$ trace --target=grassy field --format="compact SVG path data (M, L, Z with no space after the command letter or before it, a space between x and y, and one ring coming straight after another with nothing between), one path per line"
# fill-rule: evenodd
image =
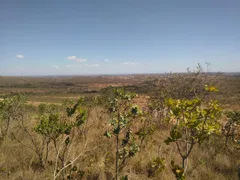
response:
M9 113L1 116L1 136L3 132L6 116L11 119L7 135L1 140L0 149L0 179L27 180L53 179L61 167L70 164L75 158L80 157L64 170L64 175L60 175L55 179L110 179L114 179L115 169L115 142L113 138L109 139L104 136L105 131L110 129L109 120L111 116L103 104L96 101L97 97L103 97L106 101L111 95L111 87L124 87L126 91L136 92L140 95L133 99L133 104L139 105L140 109L149 114L142 119L134 122L133 131L137 131L146 122L156 128L146 139L142 145L140 150L134 157L127 159L122 174L130 179L138 180L157 179L170 180L175 179L171 163L172 159L180 165L181 159L176 146L164 143L173 125L165 122L163 117L154 117L150 104L159 98L158 104L164 92L167 97L181 98L189 93L189 98L195 97L188 87L196 87L183 74L171 76L165 75L142 75L74 77L0 77L0 102L14 95L23 94L27 97L26 104L21 105L14 101L8 108L3 110ZM237 180L240 166L240 146L231 141L226 148L224 134L215 134L201 144L196 144L188 160L188 168L185 174L186 179L213 180ZM66 107L73 107L80 97L85 97L86 101L82 106L87 110L86 121L83 127L74 129L71 135L62 134L56 137L36 133L36 127L42 118L49 118L50 114L60 114L59 123L63 121L67 123L74 121L79 115L66 116ZM240 111L240 76L212 75L207 75L208 82L217 87L220 91L206 98L218 100L223 111L231 110ZM203 77L198 78L192 77L196 79L197 94L201 95L202 88L199 88L198 84L204 85ZM72 138L69 146L63 146L67 136ZM156 157L164 159L164 163L156 165ZM226 116L222 116L219 120L222 125L226 120ZM240 130L236 129L237 134L236 139L240 137ZM77 168L76 172L70 168ZM39 162L40 156L44 158ZM65 157L64 161L59 157ZM43 103L47 105L40 107Z

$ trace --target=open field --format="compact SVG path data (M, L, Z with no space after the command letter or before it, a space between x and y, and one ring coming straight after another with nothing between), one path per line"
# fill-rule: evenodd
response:
M0 95L1 97L5 96L9 94L23 93L28 95L30 101L53 102L60 102L66 98L75 99L79 97L79 95L89 95L98 93L102 89L111 86L127 86L136 85L144 81L149 76L143 76L139 75L131 76L94 76L64 77L0 77Z
M214 133L201 143L195 143L188 160L188 166L184 175L185 179L214 180L237 180L240 166L240 146L235 141L240 140L240 130L236 125L234 141L230 140L226 146L226 138L223 129L228 119L224 114L227 111L240 111L240 76L224 75L217 76L211 75L197 77L177 74L172 76L168 75L135 75L113 76L45 77L0 77L0 102L3 103L0 110L1 126L0 161L0 179L19 180L62 179L111 180L115 178L116 149L116 142L113 135L105 134L112 129L109 121L114 114L109 109L110 104L109 99L114 98L112 88L123 87L128 92L135 92L139 95L128 102L138 106L144 114L132 118L133 123L127 125L135 138L134 142L141 142L139 148L134 155L125 159L123 168L119 168L119 176L135 180L159 179L168 180L176 179L171 161L181 166L181 156L175 144L166 145L165 141L177 120L171 117L171 121L167 122L168 110L164 105L165 101L170 98L177 99L193 99L204 94L204 85L215 85L220 90L212 94L210 92L204 99L209 103L211 99L218 100L223 113L221 117L215 118L221 126L218 133ZM139 132L144 129L146 134L146 138L142 143L138 136ZM77 105L77 109L73 110L80 97L85 97L85 101ZM74 126L75 119L86 117L82 119L80 126ZM124 129L119 137L123 140L129 129ZM199 108L207 108L205 101ZM122 115L127 112L127 103L122 104L126 107ZM129 147L134 148L130 142L125 148ZM66 132L68 125L72 131ZM117 102L122 101L119 96ZM3 124L9 120L9 124ZM180 166L177 172L181 172ZM119 147L124 145L120 142ZM184 148L184 144L179 147ZM123 162L120 157L119 162ZM18 96L20 94L25 96Z
M104 89L108 87L121 87L125 86L129 89L142 94L149 94L149 92L155 90L145 82L158 78L165 78L166 75L138 75L104 76L83 76L63 77L59 76L55 77L50 76L50 77L0 77L0 98L4 97L10 94L23 93L27 95L29 101L33 103L34 102L61 103L65 99L77 99L81 96L89 96L96 95ZM240 83L240 76L237 74L231 74L229 75L220 76L215 83L218 87L220 91L218 95L218 100L222 101L224 105L229 106L235 108L236 104L236 99L239 95Z

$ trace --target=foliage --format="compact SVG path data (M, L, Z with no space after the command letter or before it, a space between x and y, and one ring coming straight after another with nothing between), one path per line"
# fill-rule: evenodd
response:
M0 141L4 140L8 133L10 126L11 122L15 120L19 119L20 116L23 116L23 110L25 106L26 102L26 97L23 95L15 95L6 98L1 102L0 103Z
M72 173L72 169L66 168L64 167L68 167L67 161L67 157L71 150L71 147L75 137L78 132L87 119L87 111L84 107L80 106L84 99L80 98L76 104L71 107L67 107L66 109L67 117L62 114L53 114L53 113L41 115L39 121L36 125L35 128L35 132L48 139L47 148L46 146L47 151L48 151L50 143L52 142L55 149L57 158L56 161L56 165L58 165L58 159L60 160L60 166L61 172L57 171L58 167L58 166L55 168L54 177L55 179L61 174L63 178L65 177L69 178L72 176L66 173L68 169L70 174Z
M220 130L220 125L217 120L221 117L221 110L217 101L210 100L210 101L205 103L202 99L195 98L190 100L188 99L170 99L166 100L166 105L168 109L169 107L170 112L168 118L169 121L173 121L173 127L170 132L170 136L164 141L168 145L172 143L176 144L178 152L182 159L182 165L181 167L183 170L183 176L187 169L187 162L189 155L190 155L195 144L200 144L207 140L211 135L215 134L219 134ZM178 174L174 174L177 176Z
M147 130L143 128L138 131L134 130L134 125L138 123L139 119L143 114L139 107L133 104L133 100L137 95L134 93L130 93L126 92L121 88L117 88L113 90L113 95L109 99L108 109L111 118L109 130L106 131L104 135L108 138L114 137L116 145L116 161L115 163L116 179L118 179L126 163L126 160L133 157L140 151L141 143L141 139L145 138L148 132Z
M180 165L176 165L174 161L171 161L171 167L172 171L174 174L177 180L185 180L184 172L184 168L179 166Z
M55 139L56 138L60 135L65 133L65 131L67 132L71 127L72 125L65 122L61 122L58 114L50 114L49 116L45 116L41 117L40 122L36 125L35 130L38 133L42 135L50 137L51 139Z
M160 158L159 156L155 158L154 157L150 164L150 170L149 168L148 173L149 175L147 176L151 177L155 176L164 170L165 170L166 160L164 158Z
M57 138L61 135L66 134L64 135L68 135L72 132L71 131L72 128L81 126L86 120L86 110L80 107L79 108L80 103L84 100L80 99L72 108L70 107L69 106L66 110L68 118L69 117L73 116L73 115L77 110L78 114L76 117L75 121L70 121L59 115L61 114L53 114L53 113L45 115L40 116L40 120L37 125L36 124L35 130L37 133L42 135L47 136L51 139L53 139L53 140Z
M38 107L38 111L39 115L50 114L57 113L59 111L59 107L57 105L53 104L49 104L41 103Z
M187 73L182 73L184 74L178 73L173 74L171 73L166 75L149 82L149 83L153 84L155 84L151 86L155 86L154 90L151 94L151 101L150 105L151 109L155 109L160 110L164 108L165 106L165 99L173 98L174 99L192 99L197 97L201 97L205 96L207 91L205 90L214 90L212 86L207 87L209 86L203 87L207 84L212 84L214 83L214 79L219 76L218 74L211 76L206 72L204 72L203 68L199 63L195 71L190 71L189 67Z

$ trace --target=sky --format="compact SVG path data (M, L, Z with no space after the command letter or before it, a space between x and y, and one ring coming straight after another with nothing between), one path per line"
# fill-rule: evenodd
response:
M240 0L120 0L35 0L0 0L0 75L82 75L115 74L154 73L179 72L185 72L187 68L194 69L199 62L204 68L206 62L211 63L210 72L240 72Z

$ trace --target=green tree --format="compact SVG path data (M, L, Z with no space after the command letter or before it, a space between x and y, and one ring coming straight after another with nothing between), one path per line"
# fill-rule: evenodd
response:
M114 137L116 145L115 150L116 150L115 169L115 176L116 180L119 178L126 163L127 159L131 158L135 156L137 152L139 152L143 139L145 139L147 135L151 133L153 129L143 126L136 131L133 126L140 123L140 117L142 117L142 112L137 105L133 105L133 99L137 96L135 93L131 93L125 92L123 88L114 89L111 97L109 98L108 109L111 118L110 123L110 128L106 131L104 135L109 138ZM127 178L126 176L122 178Z
M87 112L86 108L82 107L81 105L84 100L82 97L76 104L71 107L66 107L66 116L63 114L55 114L51 113L49 114L41 115L39 121L35 127L35 132L36 132L45 138L49 140L46 147L47 148L46 153L46 158L47 160L49 144L52 143L56 153L55 169L54 174L54 179L57 179L61 174L62 180L67 177L66 171L70 164L68 164L68 156L72 148L73 144L77 137L78 132L83 128L83 124L87 121ZM70 167L70 172L75 171L76 168L72 169ZM60 163L57 162L60 161Z
M167 113L167 109L165 107L165 100L170 98L177 99L192 99L198 97L203 99L210 95L203 87L207 84L215 84L215 80L220 74L212 75L207 74L199 63L196 70L190 71L189 67L186 73L172 73L161 76L147 82L153 85L149 86L149 84L147 87L150 93L150 106L149 106L151 111L157 110L162 114L160 115L158 121L160 127L165 118ZM209 64L207 64L208 69ZM212 87L214 86L209 86Z
M15 95L6 98L1 102L0 103L0 141L2 142L8 134L10 127L12 121L15 121L19 119L20 117L22 120L23 114L23 110L26 104L26 97L23 95Z
M171 129L169 137L164 141L168 145L172 143L176 145L178 152L182 159L182 163L180 167L173 162L172 163L172 169L177 179L184 179L184 175L187 170L188 163L188 159L193 149L196 144L200 144L207 140L211 135L219 133L220 127L218 120L221 114L221 110L219 106L218 102L210 100L210 101L204 103L202 99L195 98L191 100L185 99L170 99L166 100L166 105L168 109L169 107L170 112L168 120L172 120L173 124L173 128ZM211 91L215 90L212 87Z

